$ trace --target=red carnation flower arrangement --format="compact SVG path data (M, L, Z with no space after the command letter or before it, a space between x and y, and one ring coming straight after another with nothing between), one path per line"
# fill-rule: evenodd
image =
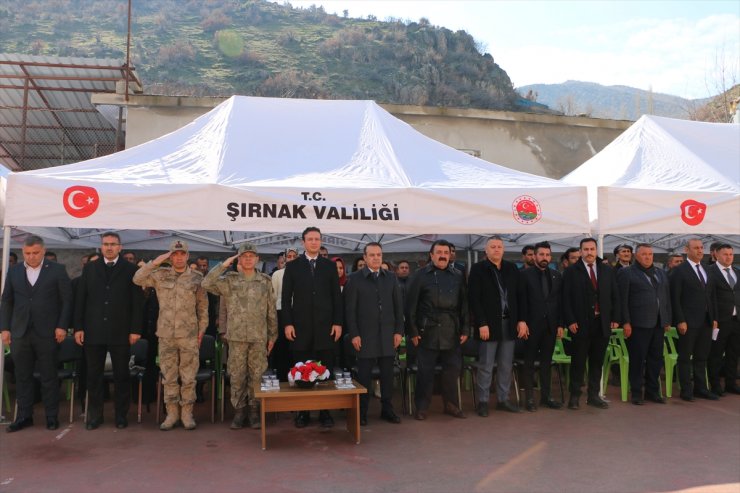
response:
M328 368L319 361L308 360L305 362L298 362L288 371L288 380L291 386L295 386L298 381L300 386L312 385L318 381L323 381L329 378L330 374Z

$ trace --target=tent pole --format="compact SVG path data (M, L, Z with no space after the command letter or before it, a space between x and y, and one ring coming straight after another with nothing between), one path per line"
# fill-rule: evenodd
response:
M3 291L8 270L11 229L9 226L5 226L3 231L4 233L3 242L2 266L1 270L3 282L0 285L0 294ZM0 370L0 422L5 422L6 420L3 413L4 403L2 399L5 381L4 376L5 352L4 344L0 343Z

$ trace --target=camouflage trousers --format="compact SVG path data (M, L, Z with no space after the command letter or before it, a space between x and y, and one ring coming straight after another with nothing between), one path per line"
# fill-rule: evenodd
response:
M195 379L199 366L199 352L198 341L196 337L187 337L185 338L159 338L159 364L162 375L165 405L174 403L185 405L194 403L196 399L195 384Z
M248 403L253 406L257 404L254 394L253 386L261 381L261 377L268 367L266 343L262 342L254 343L229 341L228 346L229 347L227 368L230 376L231 402L235 409L243 409Z

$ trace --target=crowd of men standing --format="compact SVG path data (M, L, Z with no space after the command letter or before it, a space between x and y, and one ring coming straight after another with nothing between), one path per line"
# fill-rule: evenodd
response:
M621 326L629 352L629 378L632 404L666 403L660 391L664 333L675 325L678 336L678 377L681 400L718 399L726 393L740 394L737 378L737 362L740 351L739 289L732 245L712 244L712 264L703 264L703 243L693 238L685 244L686 260L669 257L669 273L655 266L651 244L621 245L615 249L616 264L612 267L597 256L597 240L586 237L560 257L562 272L551 268L552 252L547 241L522 249L522 269L504 258L504 240L494 235L485 241L485 258L465 272L465 266L455 261L453 244L439 239L430 246L428 262L411 275L409 262L400 262L395 273L387 268L381 243L368 243L349 276L341 259L328 260L319 228L310 227L302 232L303 254L289 248L272 277L258 271L259 256L256 245L244 242L235 254L208 271L207 259L201 256L191 268L187 242L175 239L166 253L138 266L123 256L120 236L113 232L103 233L99 257L86 263L80 277L71 282L63 266L47 258L43 239L29 235L22 246L23 260L9 269L0 305L0 328L3 344L10 346L15 368L18 414L8 433L33 425L34 371L38 372L48 430L58 429L57 347L72 330L75 342L84 348L85 381L88 397L86 428L91 431L103 425L104 367L109 353L113 373L115 427L126 428L130 403L129 359L131 349L146 328L145 304L147 289L156 295L156 340L167 417L159 428L167 432L181 423L185 429L194 430L193 406L197 399L195 377L199 364L199 347L207 330L217 330L228 349L227 365L234 417L230 428L259 427L259 411L253 388L270 365L282 376L295 361L319 360L330 367L356 361L358 383L370 389L373 367L379 368L381 419L396 424L401 422L392 405L394 362L405 335L407 363L416 372L414 418L425 421L431 405L435 376L438 372L444 413L463 419L458 387L464 353L476 355L476 413L488 417L495 372L496 410L518 413L522 410L509 398L515 354L523 359L524 408L532 413L539 408L534 396L535 372L540 371L540 406L558 410L564 405L550 395L550 361L557 340L569 333L571 361L568 409L579 409L583 386L587 393L586 404L603 410L610 407L600 391L604 355L613 330ZM362 396L359 420L368 424L369 396ZM310 413L302 411L295 414L296 428L310 424ZM318 413L321 427L334 426L330 411Z

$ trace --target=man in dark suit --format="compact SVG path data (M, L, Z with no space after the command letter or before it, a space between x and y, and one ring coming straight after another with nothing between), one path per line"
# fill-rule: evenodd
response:
M371 242L364 247L364 258L367 265L361 270L351 274L344 288L345 328L357 356L359 384L370 389L372 368L376 363L380 369L381 408L381 418L392 423L400 423L400 419L394 412L391 400L393 389L393 369L395 353L402 340L404 319L400 288L393 274L381 268L382 260L382 248L379 243ZM360 397L360 421L362 425L367 424L368 395L363 393Z
M706 269L701 263L704 254L702 241L696 237L688 240L686 247L687 261L670 271L669 279L673 320L678 332L678 373L682 399L689 402L694 401L694 396L716 401L719 397L708 389L706 383L706 363L710 352L712 337L712 329L717 327L714 311L714 303L707 285L708 279Z
M621 319L629 353L629 378L633 404L642 405L646 399L656 403L665 404L665 399L659 395L659 377L663 362L664 332L668 330L671 324L671 314L670 293L667 275L663 270L655 267L653 263L653 250L651 245L642 243L637 245L634 257L636 263L618 270L617 277L621 302ZM643 382L645 390L643 397Z
M40 237L33 235L26 238L22 249L24 263L13 266L8 272L0 306L0 327L3 345L10 346L15 368L18 410L16 420L8 426L7 432L14 432L33 425L34 382L33 369L39 370L42 396L45 408L47 429L54 430L58 428L59 381L57 371L57 345L64 340L72 312L72 297L70 280L63 265L45 259L44 242Z
M572 362L570 370L570 394L568 409L578 409L586 364L588 359L588 395L587 404L602 409L608 408L608 403L599 396L603 361L611 330L618 327L619 313L619 299L615 273L612 267L604 263L597 256L597 241L592 238L585 238L580 241L581 260L567 268L563 274L563 317L573 338L572 349Z
M550 243L542 242L534 245L535 267L521 271L522 277L519 286L519 323L523 324L524 354L524 366L523 385L525 389L525 406L528 411L533 412L537 409L534 399L533 382L536 361L540 362L541 405L554 409L561 409L562 403L552 399L550 391L551 383L551 361L556 339L563 337L562 305L562 277L560 273L548 267L552 259Z
M708 364L709 376L712 392L721 395L725 392L740 394L740 388L737 384L737 371L738 355L740 351L740 323L739 319L740 305L740 270L733 266L734 255L732 246L728 244L720 244L716 250L716 262L707 268L711 292L711 296L715 301L715 310L718 327L717 335L712 342ZM724 392L719 378L724 370Z
M305 254L286 265L283 283L281 306L285 328L285 335L290 343L294 361L319 360L330 368L334 365L334 344L342 335L342 325L343 307L336 264L328 259L320 256L321 232L317 227L308 227L303 231L302 236ZM305 427L309 420L309 412L301 411L296 414L295 425L300 428ZM331 427L334 423L328 410L321 410L320 421L322 427Z
M521 411L508 397L512 380L514 349L517 336L523 337L523 333L518 333L516 322L520 320L517 300L519 277L519 272L515 264L503 260L504 250L503 240L497 236L492 236L486 240L485 251L486 258L471 267L469 282L469 304L473 319L474 334L479 341L479 357L476 387L478 402L477 414L482 417L488 416L488 405L494 365L496 368L496 379L497 409L517 413Z
M107 232L102 235L102 257L85 265L77 287L74 316L75 340L80 345L84 345L87 368L88 410L86 428L93 431L103 423L103 377L106 353L110 353L115 391L115 426L120 429L127 426L127 415L130 403L130 380L129 365L130 347L139 339L142 331L144 297L142 289L131 281L138 267L119 256L122 246L118 233Z

